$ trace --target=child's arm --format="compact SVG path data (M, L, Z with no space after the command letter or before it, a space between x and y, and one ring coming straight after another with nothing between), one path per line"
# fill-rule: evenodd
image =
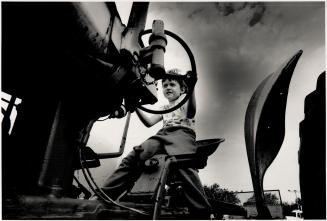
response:
M150 117L146 116L143 111L139 110L141 109L136 108L135 112L136 112L138 116L141 121L146 127L150 127L162 120L162 115L157 114L153 115Z
M189 118L194 118L196 113L196 106L195 91L195 87L197 80L197 75L192 74L191 71L188 71L187 73L190 77L189 79L188 77L188 82L186 82L189 88L192 84L194 86L192 94L186 103L186 104L182 105L186 108L186 116Z
M196 113L196 106L195 91L195 87L192 93L192 94L189 99L186 103L186 112L187 118L194 118L194 117Z

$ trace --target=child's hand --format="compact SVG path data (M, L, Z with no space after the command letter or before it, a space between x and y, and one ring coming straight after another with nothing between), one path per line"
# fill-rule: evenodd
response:
M197 74L192 73L192 71L187 71L186 75L186 79L185 81L187 85L195 86L194 85L196 84L197 80Z

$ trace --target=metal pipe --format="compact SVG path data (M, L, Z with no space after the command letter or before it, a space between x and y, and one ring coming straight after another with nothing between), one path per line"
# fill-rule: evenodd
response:
M124 151L127 135L128 130L130 121L131 113L132 112L128 112L127 115L127 117L123 133L121 142L119 151L115 153L105 153L97 154L99 159L103 159L112 158L118 157L122 155Z
M10 101L4 98L1 98L1 100L7 103L10 103ZM14 107L15 105L15 107L19 105L15 104L13 104ZM16 98L16 97L15 96L15 98Z
M3 122L2 120L2 125L3 133L7 133L5 134L9 135L9 133L11 126L10 116L12 112L14 105L15 107L16 96L11 96L11 98L9 102L7 103L9 103L5 112L4 113Z
M39 186L45 187L47 184L47 176L49 175L50 159L52 159L53 152L55 148L54 146L56 135L57 130L58 132L60 118L61 116L62 108L62 104L63 103L59 102L55 114L51 128L50 135L47 146L45 154L44 159L39 178L38 182ZM56 184L52 183L48 187L53 195L57 196L61 196L63 188Z
M163 193L167 179L171 164L175 161L176 161L176 159L175 157L171 157L167 159L163 170L156 196L155 205L153 215L153 220L155 220L159 219L161 208L162 203L163 199Z
M145 26L147 17L147 13L149 5L149 2L133 2L132 7L129 18L127 27L123 32L122 41L121 45L120 52L129 52L131 56L135 53L139 54L140 49L139 40L140 33L145 29Z

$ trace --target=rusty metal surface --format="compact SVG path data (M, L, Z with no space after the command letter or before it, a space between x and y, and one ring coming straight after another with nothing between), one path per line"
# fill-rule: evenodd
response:
M302 54L302 50L300 50L283 64L278 70L268 76L258 87L252 96L247 108L245 119L245 136L247 152L256 199L259 218L272 218L265 204L263 192L263 181L264 175L267 169L271 164L277 155L284 140L285 128L285 114L289 84L294 70L298 60Z
M113 63L117 60L118 52L120 45L116 48L117 43L110 39L113 28L109 28L114 26L114 31L120 36L125 27L121 22L115 11L115 7L114 3L106 4L99 2L92 3L94 7L102 7L107 13L105 18L102 18L108 22L94 22L92 19L92 9L87 13L84 3L60 2L30 2L26 3L18 2L2 2L2 39L3 44L2 57L2 90L17 97L22 98L42 92L47 92L44 94L58 94L63 91L67 93L73 91L78 88L77 85L82 85L84 80L90 83L97 75L91 72L84 72L80 69L84 65L76 62L77 57L88 54L103 59L108 62ZM70 88L65 91L65 86ZM59 85L61 86L58 93Z
M130 193L130 195L145 194L145 193L150 194L154 194L158 187L160 181L160 177L161 177L163 172L165 163L167 157L168 156L163 154L159 154L154 156L150 159L155 160L157 160L157 165L152 166L154 168L150 168L152 167L150 166L146 166L142 174L138 180L137 180Z
M63 219L67 220L76 219L82 220L111 219L117 220L136 219L150 219L146 216L143 216L139 214L107 203L105 204L100 201L84 200L68 198L61 198L37 196L32 196L24 195L14 200L6 201L6 206L3 211L2 218L5 219L16 219L33 220L37 219L48 220L54 220ZM128 206L135 207L140 206L144 209L151 210L152 208L145 205L139 205L130 203Z
M116 70L125 60L121 61L119 51L122 44L109 36L114 33L121 38L124 29L114 3L106 3L96 2L92 3L92 7L99 7L108 12L103 25L94 25L92 17L84 7L83 3L61 2L32 2L28 3L18 2L7 2L2 4L3 45L2 62L2 90L10 94L22 98L21 110L18 114L10 139L10 143L5 147L11 151L6 154L6 161L2 168L7 171L4 183L6 193L15 192L19 194L49 194L48 188L51 188L50 194L67 197L72 182L74 163L77 159L77 144L83 141L84 128L89 128L89 122L102 115L108 114L122 103L125 90L136 77L132 73L130 66ZM60 102L63 108L57 107ZM146 14L146 8L141 12ZM144 18L142 14L137 16ZM31 130L31 126L36 129Z

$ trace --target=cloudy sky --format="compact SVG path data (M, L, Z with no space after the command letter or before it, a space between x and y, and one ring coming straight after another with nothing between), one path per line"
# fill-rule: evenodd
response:
M284 62L302 48L303 52L294 73L290 84L286 117L286 130L284 142L276 159L268 169L264 182L264 189L280 189L283 201L294 201L294 194L287 190L299 190L297 152L299 148L298 124L304 118L303 105L305 96L315 89L316 80L319 74L325 70L325 9L324 2L272 2L248 3L236 2L232 3L224 2L151 2L148 13L146 28L151 28L152 20L157 19L163 20L166 28L181 37L190 47L195 57L199 79L196 86L197 108L197 139L220 137L227 139L209 159L207 167L199 172L203 183L209 185L217 183L224 188L235 191L249 191L253 189L251 181L244 136L244 122L247 105L255 89L265 77L276 70ZM89 143L97 152L107 152L111 151L119 146L124 123L124 119L97 123L94 127ZM132 147L141 143L160 129L161 123L150 128L144 127L133 113L126 144L126 155ZM189 69L188 59L183 50L172 38L168 38L168 45L165 61L166 68L178 67L184 71ZM120 159L102 161L102 167L95 169L99 181L102 182L107 174L111 172L119 163ZM128 1L117 5L125 25L127 20L131 5Z

